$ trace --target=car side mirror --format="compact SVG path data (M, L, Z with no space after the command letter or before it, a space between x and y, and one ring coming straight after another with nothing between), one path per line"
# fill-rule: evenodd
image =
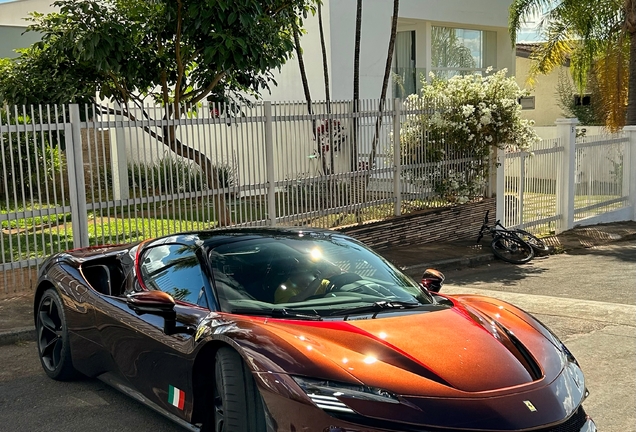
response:
M127 304L133 311L139 315L148 314L157 315L164 318L164 334L171 335L180 333L193 334L196 330L189 326L185 326L177 325L176 321L175 302L174 298L168 294L162 291L142 291L129 294L127 297Z
M170 316L175 314L174 308L175 304L174 298L168 294L162 291L142 291L129 294L127 297L127 303L129 307L139 315L146 314L160 315L165 317Z
M436 293L440 291L444 281L445 277L442 272L435 269L427 269L422 276L421 283L428 291Z

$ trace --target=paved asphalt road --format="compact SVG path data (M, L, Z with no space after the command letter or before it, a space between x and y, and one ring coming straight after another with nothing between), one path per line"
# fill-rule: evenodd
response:
M531 313L548 326L563 340L582 366L591 393L584 405L587 411L595 420L601 432L636 432L636 243L621 243L583 251L580 255L558 255L536 259L527 265L519 266L498 262L485 266L448 273L443 293L473 293L498 297L517 305Z
M476 293L496 296L514 303L531 312L548 325L564 340L583 366L591 394L585 405L602 432L635 432L636 426L636 245L624 243L586 251L584 255L560 255L538 260L522 267L502 263L447 273L447 284L442 292L451 293ZM161 432L174 432L183 430L161 416L96 380L85 380L72 383L58 383L47 378L41 370L34 342L0 347L0 432L51 432L120 431L127 430Z

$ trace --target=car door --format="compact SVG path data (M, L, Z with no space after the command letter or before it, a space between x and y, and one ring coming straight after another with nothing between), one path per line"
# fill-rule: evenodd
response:
M200 251L188 245L173 243L153 246L143 250L139 256L137 289L161 290L174 297L177 316L176 326L185 330L174 334L166 334L164 317L151 314L138 315L129 308L125 298L111 298L108 303L113 309L100 314L100 329L104 346L110 353L119 375L130 387L159 408L188 420L192 410L191 372L195 345L193 335L197 325L209 312L208 300L211 291L209 281L202 269Z

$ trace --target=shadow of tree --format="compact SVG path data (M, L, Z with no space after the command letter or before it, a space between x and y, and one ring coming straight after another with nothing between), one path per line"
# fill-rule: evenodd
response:
M590 255L607 257L630 263L636 263L636 235L634 235L617 242L610 244L591 248L575 249L568 252L569 255Z
M500 261L494 261L490 264L478 267L466 268L458 270L447 270L447 283L459 286L470 286L477 287L481 283L497 284L504 286L515 286L520 281L532 276L538 276L546 272L546 269L536 265L538 261L547 259L543 257L539 257L529 263L521 265L510 264Z

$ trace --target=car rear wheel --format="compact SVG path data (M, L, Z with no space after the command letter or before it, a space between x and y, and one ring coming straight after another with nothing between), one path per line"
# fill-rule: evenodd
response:
M263 402L250 371L237 352L229 348L220 348L216 354L215 371L215 381L213 403L214 412L209 421L214 425L206 424L202 430L208 432L265 432L266 426Z
M69 380L75 378L78 374L73 366L71 356L70 344L65 314L61 298L54 289L48 289L42 296L38 305L37 313L36 326L39 357L44 370L49 377L58 380Z

